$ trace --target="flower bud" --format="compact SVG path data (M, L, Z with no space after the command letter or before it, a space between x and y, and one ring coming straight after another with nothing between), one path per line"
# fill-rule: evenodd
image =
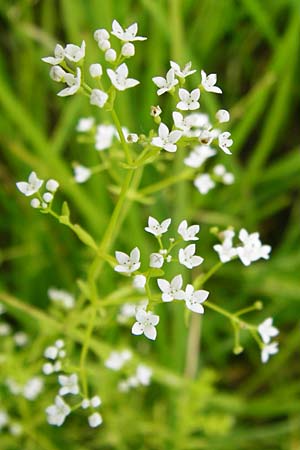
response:
M105 54L105 60L109 62L114 62L116 60L117 56L116 51L113 49L108 49Z
M59 66L52 66L50 70L50 76L54 81L59 82L64 81L64 76L65 78L66 72Z
M58 188L59 187L59 183L55 180L53 179L49 179L46 184L46 189L51 192L55 192Z
M91 64L89 68L89 72L91 76L91 77L95 78L99 77L99 78L101 77L103 72L101 64Z
M127 42L122 46L121 53L123 56L128 58L134 56L135 52L135 48L134 44Z
M97 42L101 41L108 40L110 36L108 31L105 29L99 29L94 32L94 38Z
M103 51L105 51L109 49L110 49L111 45L109 40L99 40L98 43L99 48Z

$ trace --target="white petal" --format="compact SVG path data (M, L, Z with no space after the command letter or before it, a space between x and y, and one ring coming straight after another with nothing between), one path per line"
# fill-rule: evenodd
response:
M132 334L136 335L140 335L144 333L144 326L137 322L136 321L132 327L132 331L131 329Z
M155 340L157 336L157 331L155 327L151 325L146 325L144 331L145 336L149 339L151 340Z

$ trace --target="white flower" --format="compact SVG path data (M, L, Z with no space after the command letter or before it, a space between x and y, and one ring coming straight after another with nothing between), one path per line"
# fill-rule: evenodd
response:
M105 29L97 29L94 33L94 38L97 42L107 40L109 40L110 36L109 32Z
M235 234L232 230L226 230L222 233L224 237L222 244L217 244L213 246L213 248L219 255L220 261L223 263L229 262L233 257L237 255L237 249L233 247L233 245L232 240Z
M34 377L29 380L28 380L23 389L23 394L26 399L31 400L31 401L36 399L37 397L41 392L44 386L44 384L43 380L39 377Z
M65 81L68 86L68 87L64 89L57 93L57 95L61 97L73 95L80 89L81 83L81 72L80 68L77 68L76 77L72 74L68 73L65 77Z
M273 320L270 316L270 318L268 318L258 326L258 331L264 343L268 345L271 340L271 338L276 336L279 334L279 330L275 327L273 325Z
M176 275L169 283L167 280L163 279L158 279L157 282L158 286L162 293L162 301L165 302L170 302L174 300L182 300L184 297L184 293L182 289L183 280L181 275Z
M119 39L124 42L137 41L143 41L147 39L146 37L136 36L137 35L138 27L137 23L134 23L124 30L121 25L116 21L118 20L114 20L112 24L112 29L111 33Z
M147 338L151 340L155 340L157 335L156 325L159 323L159 316L154 314L150 311L146 311L142 308L137 308L136 317L136 321L132 327L132 334L139 335L144 334Z
M159 253L151 253L150 255L150 259L149 266L152 268L160 268L163 266L164 262L164 257Z
M131 88L139 84L140 83L139 81L132 78L127 78L128 76L128 69L127 64L123 63L114 71L111 69L107 69L107 73L112 83L115 87L118 90L122 91L126 89Z
M227 110L221 109L219 110L218 110L215 116L216 116L216 118L219 122L220 123L224 123L229 121L230 119L230 114Z
M210 147L205 145L201 145L203 146L196 146L191 152L184 160L185 165L186 165L193 168L198 168L209 158L215 155L216 151Z
M76 131L81 132L87 132L91 130L93 128L95 121L94 117L86 117L88 118L83 118L79 119L79 121L76 127Z
M90 169L82 165L76 165L74 168L74 178L77 183L83 183L89 179L91 177L92 173Z
M230 185L234 183L235 179L234 175L232 173L226 172L224 175L222 180L225 185Z
M55 47L54 52L54 57L46 57L42 58L42 61L52 65L57 65L61 63L64 60L65 52L64 48L59 44L58 43Z
M9 421L9 417L5 410L0 410L0 431L7 425Z
M154 235L154 236L158 237L167 232L169 227L171 223L171 219L170 218L166 219L160 223L154 218L150 216L149 215L148 221L148 225L149 226L145 227L145 231L146 231Z
M75 301L74 296L68 292L63 290L59 290L55 288L49 288L48 291L48 297L54 302L61 304L64 308L68 309L72 309L74 307Z
M49 179L46 184L46 189L51 192L54 193L58 189L59 185L59 184L56 180L52 179Z
M199 142L204 145L210 145L214 137L213 131L206 129L203 130L202 129L198 135Z
M262 245L262 244L259 238L259 233L255 233L249 234L245 229L241 229L239 234L239 238L244 245L237 248L237 253L241 261L244 265L249 266L252 262L256 261L261 258L265 259L269 259L269 254L272 248L268 245Z
M123 56L128 58L134 56L135 52L135 48L134 44L130 43L131 42L127 42L122 46L121 53Z
M169 130L167 126L163 123L162 122L159 126L158 131L159 136L158 137L154 137L151 142L152 145L163 149L169 152L176 152L177 148L176 143L181 137L183 132L176 130L169 132Z
M217 77L215 73L208 75L206 75L205 71L201 70L201 76L202 80L201 83L203 87L207 92L222 93L222 91L219 87L215 86L215 85L217 81Z
M13 336L15 343L18 347L22 347L26 345L28 342L28 335L25 333L21 331L14 334L16 335Z
M183 132L184 135L188 135L188 133L193 126L194 122L193 118L191 116L193 115L190 115L185 117L184 118L182 114L176 111L172 113L173 118L175 127L179 129Z
M109 62L113 62L116 61L117 57L117 54L115 50L110 48L111 49L106 50L105 55L105 60Z
M51 67L49 74L51 79L57 82L60 82L65 81L65 77L67 73L59 66L54 65L56 66Z
M270 356L275 354L278 353L279 349L278 350L278 345L277 341L266 345L262 348L261 357L262 362L265 363L268 361Z
M126 137L126 142L129 143L134 143L138 142L139 138L137 134L135 133L128 133Z
M195 73L197 71L195 70L191 70L191 67L192 63L190 62L187 63L181 71L181 69L179 65L176 62L170 61L171 68L174 70L176 76L177 76L180 78L184 78Z
M68 44L65 48L64 52L65 54L65 58L66 58L70 61L77 63L81 61L85 56L85 41L83 40L81 45L80 47L76 45L72 44Z
M36 209L37 207L38 209L41 205L41 203L39 199L35 198L33 198L30 203L31 206Z
M92 78L100 78L102 76L103 72L103 70L101 64L97 63L96 63L89 65L89 72Z
M233 141L234 140L230 139L231 133L228 132L224 132L220 134L218 138L219 147L227 154L232 154L232 152L227 148L230 147L231 147L233 143Z
M60 388L59 393L62 396L69 394L73 394L75 395L79 393L78 378L77 374L71 374L70 376L60 375L59 375L58 379L59 383L62 387Z
M159 105L155 106L151 106L150 113L151 116L154 117L159 117L162 112L162 111Z
M60 396L56 396L55 400L55 404L52 405L46 408L47 420L50 425L52 425L61 426L64 422L66 417L70 414L71 410L69 406L64 401Z
M7 323L0 323L0 336L8 336L11 332L12 331L11 326Z
M222 176L226 173L226 169L224 165L220 164L216 165L213 169L214 174L218 176Z
M138 270L141 264L139 260L140 258L140 252L138 248L139 247L136 247L131 251L130 256L123 252L117 251L115 253L116 258L119 264L115 266L114 270L121 273L125 273L130 274L135 271Z
M117 371L121 369L127 361L128 361L132 358L132 354L129 350L125 350L120 352L115 351L111 352L108 358L104 363L105 367L106 367L112 370Z
M195 291L193 286L190 284L188 284L184 293L184 299L186 303L187 308L192 311L196 313L202 314L204 313L204 309L202 305L202 303L206 300L209 295L209 292L205 290L199 290Z
M97 412L94 413L88 417L88 422L90 426L90 427L95 428L102 424L103 420L101 415Z
M105 92L99 89L93 89L90 95L90 104L98 106L100 108L102 108L105 104L108 98L108 94Z
M185 266L190 269L194 267L199 266L204 260L202 257L195 255L196 248L196 244L191 244L186 247L187 248L181 249L180 248L179 253L178 255L180 264L184 265Z
M179 90L179 97L181 101L176 105L177 108L181 110L195 110L199 108L200 107L200 103L198 101L200 97L200 90L197 88L190 92L185 89L181 88Z
M43 200L47 203L51 203L53 199L53 194L48 192L47 192L43 194Z
M17 182L16 185L19 191L26 196L30 196L38 192L42 185L44 181L39 179L38 178L35 172L31 172L28 179L28 182L22 181L21 182Z
M136 304L134 303L126 303L121 306L117 319L119 323L126 323L130 318L135 317L136 309ZM146 307L148 302L144 300L143 304L144 310ZM142 307L141 303L140 302L139 307Z
M184 220L179 224L177 232L178 230L178 232L182 237L184 241L194 241L199 239L196 235L200 230L200 226L198 225L193 225L189 227L188 228L188 224L186 220Z
M215 187L215 183L214 182L211 178L209 174L201 174L203 175L199 175L194 181L194 184L197 189L198 189L200 193L204 195L208 193L209 191Z
M142 290L143 292L146 282L146 277L143 275L136 275L133 279L133 287L138 290Z
M167 73L165 78L159 76L157 77L153 77L152 79L155 85L159 88L157 91L157 95L161 95L169 91L178 84L178 80L175 77L175 73L174 69L171 68Z
M101 151L110 147L111 147L115 133L115 127L112 125L98 125L97 128L95 139L96 142L95 145L96 150Z
M136 377L139 383L144 386L148 386L150 383L152 375L152 369L145 365L141 364L140 363L137 367L136 372Z

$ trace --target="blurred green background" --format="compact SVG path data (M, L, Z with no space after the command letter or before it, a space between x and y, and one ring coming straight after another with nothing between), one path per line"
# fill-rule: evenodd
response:
M98 164L98 155L92 147L77 142L75 129L78 118L93 114L85 98L78 96L62 99L55 96L59 86L49 79L48 68L40 59L51 54L56 42L80 44L82 39L86 39L88 62L98 62L101 53L93 40L93 30L104 27L110 29L113 17L126 26L137 20L141 35L149 37L147 41L136 46L136 56L129 63L131 75L143 82L134 92L125 92L116 105L123 124L133 132L146 134L153 125L148 109L158 101L151 77L165 74L171 58L182 65L190 60L195 68L217 73L223 96L207 96L202 105L213 114L222 107L230 110L232 118L230 125L234 141L232 158L220 154L217 160L235 173L236 183L201 197L191 183L183 182L152 197L155 203L149 206L134 203L126 219L115 248L132 249L136 244L144 251L149 250L151 241L143 232L148 215L160 218L172 216L178 221L184 218L201 224L200 254L206 256L205 271L218 260L211 247L215 240L208 234L211 226L226 227L230 225L260 231L263 241L273 246L271 259L245 268L235 262L225 266L207 286L215 302L232 311L259 299L264 302L265 310L250 317L258 323L271 314L280 330L280 352L265 366L261 365L257 347L248 336L244 337L245 352L240 356L232 356L232 334L229 323L209 310L203 321L199 378L184 396L169 388L157 386L154 391L148 390L149 417L139 417L137 404L133 402L131 413L118 419L111 409L110 418L116 428L126 430L135 419L136 433L114 445L109 440L93 442L86 447L79 440L69 448L162 449L233 449L300 450L300 275L300 147L299 143L300 91L299 86L300 0L117 0L102 1L96 0L0 0L1 44L0 69L0 123L1 149L0 172L1 290L41 309L47 309L47 288L52 285L76 292L75 280L86 272L89 255L73 235L49 217L38 214L16 190L15 181L26 179L32 169L42 177L56 177L61 185L60 197L69 200L74 221L78 221L100 240L115 201L110 175L95 176L82 187L72 183L71 161L78 161L87 165ZM171 325L168 316L163 317L158 340L154 345L156 363L182 377L185 358L186 334L181 312L168 310L173 317ZM170 165L162 163L158 168L147 168L142 184L146 186L170 173ZM108 266L101 281L101 290L108 293L119 279ZM16 319L30 333L36 325L25 315L12 311ZM52 449L65 445L72 436L71 426L64 438L56 432ZM112 324L105 338L118 344L123 335ZM165 97L158 100L167 118L168 108ZM97 119L100 123L105 117L101 111ZM139 436L146 439L142 445Z

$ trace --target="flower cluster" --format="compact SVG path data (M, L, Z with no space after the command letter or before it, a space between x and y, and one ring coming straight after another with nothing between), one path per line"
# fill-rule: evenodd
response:
M279 334L279 330L273 326L273 319L269 317L262 322L258 327L258 332L261 337L263 342L261 354L261 359L263 363L266 363L269 359L270 356L276 354L278 351L278 342L271 342L271 339Z
M59 305L65 309L71 309L73 308L75 303L75 299L73 295L66 291L57 289L52 287L48 289L48 296L51 301L55 304Z
M32 197L35 193L37 196L32 199L30 203L33 208L42 209L46 210L50 208L56 192L60 184L54 179L50 179L45 183L46 191L42 194L40 190L45 181L38 178L35 172L31 172L29 176L28 181L21 181L16 183L18 190L27 197Z

